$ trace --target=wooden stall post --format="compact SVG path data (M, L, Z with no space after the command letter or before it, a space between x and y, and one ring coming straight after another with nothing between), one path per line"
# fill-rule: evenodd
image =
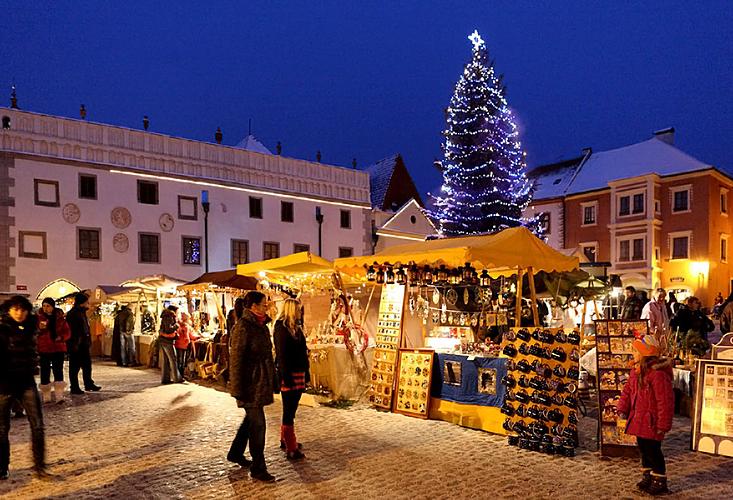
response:
M539 313L538 311L536 293L534 279L533 268L530 266L527 271L527 274L529 282L531 300L533 317L534 327L540 327Z
M524 270L518 266L517 271L516 299L515 310L515 327L521 326L521 320L522 298L522 287Z

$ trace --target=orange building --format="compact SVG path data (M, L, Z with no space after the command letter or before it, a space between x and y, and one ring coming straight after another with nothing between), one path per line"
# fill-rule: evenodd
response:
M732 175L698 160L674 147L674 129L669 128L658 132L649 140L612 150L595 153L589 150L572 168L569 176L567 164L555 172L557 184L563 192L547 190L553 183L553 169L545 166L529 172L539 189L526 214L555 214L555 225L550 221L548 242L560 248L581 252L589 261L610 262L608 272L621 275L623 284L649 290L660 286L677 293L679 299L691 295L699 296L704 305L711 306L717 292L727 295L731 290L728 243L731 232L728 198L733 186Z

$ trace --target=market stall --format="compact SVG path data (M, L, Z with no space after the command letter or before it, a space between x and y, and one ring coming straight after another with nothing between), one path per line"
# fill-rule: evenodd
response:
M377 408L403 412L407 409L416 416L436 418L501 434L506 433L500 408L506 396L506 387L499 382L507 372L507 358L499 355L502 340L510 325L527 316L534 325L540 324L535 291L534 273L538 271L559 272L572 271L578 267L578 259L564 255L552 249L524 228L511 228L497 234L433 240L398 246L372 256L344 258L334 261L334 267L343 274L383 285L376 331L376 347L372 364L370 402ZM530 298L527 311L522 310L522 288L526 276ZM417 368L429 358L430 365Z

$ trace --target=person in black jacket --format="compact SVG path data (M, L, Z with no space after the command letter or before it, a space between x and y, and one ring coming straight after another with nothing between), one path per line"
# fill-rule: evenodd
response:
M1 309L2 313L0 320L0 480L8 479L8 470L10 458L10 448L9 437L11 408L15 400L25 409L31 430L35 474L42 477L47 475L45 468L45 443L42 407L34 376L38 361L36 342L37 330L37 318L31 314L32 304L23 296L15 296L5 301Z
M78 375L80 370L82 371L85 390L90 391L98 391L102 388L95 384L92 377L91 342L90 328L87 313L89 306L89 301L86 294L80 292L75 295L73 308L67 313L66 319L71 331L71 337L67 344L69 357L69 376L72 396L84 394L79 385Z
M685 306L681 306L676 316L670 322L670 327L673 332L679 329L680 333L683 337L687 335L689 331L694 331L700 334L703 339L707 340L708 333L714 330L715 326L713 322L701 311L701 301L697 298L692 296L687 298Z
M227 460L249 468L251 477L261 481L272 482L276 479L267 470L264 454L266 427L264 407L274 402L273 393L276 389L275 372L270 334L267 324L270 320L266 313L268 309L268 301L266 296L260 292L252 291L245 296L245 310L242 317L236 324L233 330L230 345L230 393L237 401L237 406L245 409L245 417L236 434L227 456ZM244 453L248 444L253 461L246 460Z
M305 337L302 327L302 305L296 299L286 299L283 304L282 309L274 328L274 339L276 354L276 363L282 397L283 409L281 432L281 448L286 449L288 459L293 460L304 459L305 455L300 451L300 445L297 440L294 428L294 420L300 399L309 380L309 363Z

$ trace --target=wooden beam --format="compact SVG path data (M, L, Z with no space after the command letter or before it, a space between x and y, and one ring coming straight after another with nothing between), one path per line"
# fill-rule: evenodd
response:
M531 303L532 309L534 326L537 327L541 326L539 318L539 314L538 310L536 294L534 279L533 269L530 265L527 270L527 274L529 283Z
M522 294L522 286L524 270L519 267L517 269L516 299L515 310L515 327L520 327L521 325Z

